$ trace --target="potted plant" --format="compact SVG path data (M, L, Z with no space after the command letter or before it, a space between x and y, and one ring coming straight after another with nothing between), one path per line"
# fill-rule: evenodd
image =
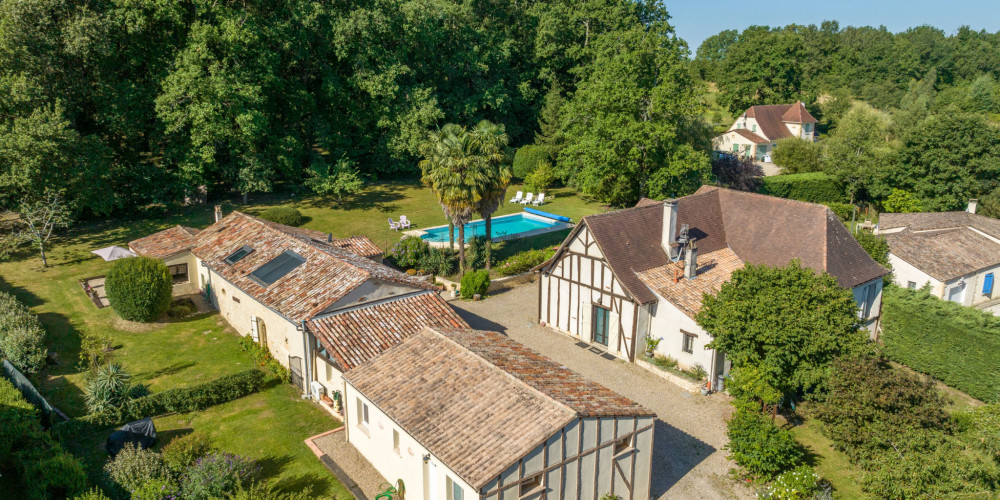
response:
M659 344L662 340L662 338L657 338L647 337L645 340L646 344L646 348L645 353L647 357L652 358Z

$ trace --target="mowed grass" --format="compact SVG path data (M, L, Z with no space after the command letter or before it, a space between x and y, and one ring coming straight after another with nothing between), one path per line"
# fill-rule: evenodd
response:
M180 210L155 218L94 221L79 224L55 238L48 249L49 267L43 267L36 250L27 248L0 264L0 290L13 294L30 307L46 327L48 348L58 360L32 380L53 404L72 417L87 414L82 393L86 374L79 368L80 339L85 332L110 336L115 347L112 356L132 373L135 382L145 384L155 392L199 383L251 367L251 359L239 349L237 334L215 313L175 321L139 326L119 320L111 308L97 309L81 289L79 279L106 274L112 265L90 254L91 250L111 245L126 245L129 241L177 224L202 228L212 223L211 205ZM301 400L296 390L288 385L277 385L251 396L194 413L163 416L155 419L162 446L179 435L194 432L207 434L220 449L253 457L263 462L266 478L293 492L309 486L316 498L351 497L302 441L307 437L338 427L339 423L314 404ZM270 206L285 205L297 207L310 219L305 227L333 233L337 237L364 234L386 250L403 235L389 230L386 218L406 215L420 228L447 223L431 191L415 182L371 184L360 196L342 206L322 197L263 196L232 208L255 215ZM582 200L567 188L549 190L544 210L577 219L605 210L600 204ZM83 459L92 474L97 474L107 458L102 446L110 430L79 437L71 450ZM498 245L498 254L558 244L566 235L564 231ZM504 204L496 215L520 212L523 206ZM523 187L511 186L507 199Z
M790 428L792 435L807 451L807 463L813 467L818 474L832 484L834 498L853 499L866 497L860 486L856 470L846 455L835 449L832 441L822 433L822 423L814 419L806 419L802 424Z

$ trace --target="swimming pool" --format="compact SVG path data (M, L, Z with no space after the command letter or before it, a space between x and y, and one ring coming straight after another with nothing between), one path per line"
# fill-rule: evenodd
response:
M519 213L492 218L491 229L493 240L497 241L535 235L571 227L571 224L549 218L527 213ZM448 244L448 225L426 228L421 231L420 237L431 244ZM485 221L481 219L465 224L465 242L476 236L486 236ZM455 234L456 242L458 237L458 231L456 227Z

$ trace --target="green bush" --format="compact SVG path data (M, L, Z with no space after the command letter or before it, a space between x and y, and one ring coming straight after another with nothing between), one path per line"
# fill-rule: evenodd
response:
M267 209L260 213L259 218L289 226L298 227L310 220L302 215L298 209L292 207L282 206Z
M177 477L189 466L199 459L203 457L213 450L212 445L206 437L198 433L192 433L173 440L162 448L162 452L163 458L166 465Z
M252 459L222 452L213 452L199 459L185 471L182 481L183 498L193 500L208 500L221 497L254 480L260 473L260 466Z
M171 304L172 288L172 278L167 268L161 260L141 256L116 260L106 276L105 284L108 301L117 314L125 320L143 322L150 322L162 317Z
M518 149L515 154L513 161L513 177L520 179L526 179L536 168L543 161L552 163L554 159L552 156L551 149L545 146L535 145L527 145Z
M135 489L131 491L131 500L172 500L179 498L180 488L174 481L168 478L155 478L144 482Z
M452 251L446 248L430 248L425 256L420 260L419 265L421 269L438 276L450 276L457 270L457 257Z
M804 453L789 432L776 426L769 417L757 412L737 410L726 426L729 442L726 446L735 462L743 468L748 475L764 480L770 480L776 476L799 465L802 461Z
M85 402L90 413L95 413L119 407L128 399L132 389L131 376L120 363L108 363L97 368L87 379L85 383Z
M86 485L86 475L80 462L60 446L42 427L38 412L9 381L0 376L0 476L4 477L4 484L13 491L18 491L21 498L31 499L58 498L67 498L83 492Z
M262 368L276 376L280 381L285 382L290 381L290 371L274 358L270 350L255 342L251 336L247 335L240 338L240 345L243 351L249 353L258 367Z
M496 273L500 276L510 276L530 271L534 267L544 262L553 256L557 248L555 247L545 249L528 250L512 255L493 268Z
M73 500L111 500L103 491L95 487L77 496L73 497Z
M115 483L126 491L131 492L135 491L148 481L160 479L166 479L170 477L169 470L165 464L163 458L160 454L149 449L144 449L132 443L127 443L116 456L105 464L104 470Z
M312 494L312 490L307 486L298 491L290 493L279 491L275 483L271 482L252 481L247 485L241 485L234 491L226 496L226 500L309 500L316 497Z
M251 369L221 377L209 382L186 388L177 388L130 400L120 407L78 418L82 423L98 426L112 426L139 419L161 415L170 412L185 413L204 409L214 405L230 401L260 391L267 379L266 373L258 369Z
M803 465L779 475L772 483L764 494L758 497L762 499L781 500L806 500L813 499L820 487L820 477L811 466Z
M846 201L844 187L837 179L825 173L817 172L807 172L809 173L791 174L765 177L760 192L768 195L797 200L816 203L827 203L834 202L841 203Z
M544 192L555 183L556 178L555 171L552 165L549 161L542 161L536 167L524 180L526 189L536 193Z
M854 206L848 203L826 202L825 205L842 221L846 222L850 220L853 214Z
M466 263L469 268L474 270L487 268L487 255L486 248L487 242L485 236L475 236L469 240L466 246ZM490 259L493 258L491 252ZM491 267L493 262L489 262Z
M1000 318L984 312L931 296L927 290L910 290L895 286L885 287L883 294L883 331L880 338L884 344L884 352L890 358L915 370L929 375L978 399L988 402L1000 402L1000 379L995 368L1000 364Z
M389 255L400 269L408 269L418 267L429 252L430 248L427 242L422 238L415 236L405 236L390 249Z
M490 284L490 279L489 272L484 269L479 270L466 273L461 279L460 290L461 297L467 299L471 299L477 294L485 296Z
M45 331L37 317L25 306L13 296L0 291L0 358L6 357L18 370L29 376L39 371L45 364L47 353L45 345Z

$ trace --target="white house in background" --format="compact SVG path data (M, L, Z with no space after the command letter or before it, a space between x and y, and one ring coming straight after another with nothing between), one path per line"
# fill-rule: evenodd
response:
M736 119L728 131L713 139L713 150L762 161L772 152L778 139L793 137L814 142L816 136L815 125L817 121L806 109L802 101L793 104L779 105L764 105L752 106Z
M932 213L887 213L880 216L878 232L885 237L890 247L890 259L896 284L913 289L929 286L932 294L942 299L985 309L1000 304L1000 294L997 290L996 280L1000 273L1000 220L975 214L976 200L971 200L967 211Z
M468 326L439 295L434 285L381 264L381 250L365 237L333 238L331 234L279 224L237 212L222 217L218 211L215 223L200 231L177 226L134 241L128 245L137 254L163 259L171 268L176 282L183 277L191 291L200 290L225 319L241 335L250 336L292 372L292 382L302 390L305 397L320 398L343 388L341 374L427 326L460 328Z
M694 195L663 202L645 199L633 208L585 217L580 221L551 259L533 269L541 275L538 281L538 319L542 324L568 334L620 358L634 360L637 352L642 353L645 338L661 338L657 353L675 358L682 367L691 368L701 364L713 381L729 372L729 364L723 353L704 348L712 338L694 322L704 293L715 293L734 271L747 263L782 266L797 258L804 266L833 275L841 286L852 290L861 320L870 331L876 331L881 309L882 277L890 272L872 260L827 206L703 185Z
M402 478L409 500L597 500L609 492L624 500L647 500L650 495L653 438L655 414L638 404L565 368L499 333L464 329L426 329L344 374L347 409L345 426L348 441L392 484Z

